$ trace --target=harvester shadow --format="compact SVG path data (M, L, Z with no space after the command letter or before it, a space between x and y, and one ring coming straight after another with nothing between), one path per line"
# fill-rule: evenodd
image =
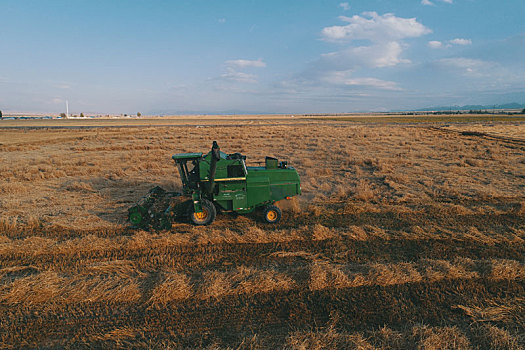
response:
M78 192L85 196L85 200L94 200L98 202L96 207L86 211L108 223L120 225L131 229L135 228L128 222L128 209L133 206L153 188L157 185L170 192L183 192L175 180L171 181L167 180L154 182L135 178L131 179L110 176L108 177L97 177L65 182L62 186ZM283 226L283 221L276 225L266 224L262 216L262 212L258 210L248 214L239 214L232 212L225 212L218 210L216 220L211 224L216 229L229 229L235 231L242 232L254 226L262 225L266 229L276 229ZM173 224L179 225L190 224L185 208L178 211L178 215L172 218ZM292 219L295 217L285 212L283 219ZM292 223L286 223L284 226L294 225ZM183 199L190 201L189 197ZM76 184L71 188L72 183Z
M173 181L165 181L155 182L143 180L111 177L98 177L83 181L88 185L88 188L92 188L92 192L98 194L102 200L100 206L93 210L90 210L89 213L95 215L105 221L116 224L128 226L128 209L136 204L143 196L147 195L150 189L156 186L160 186L169 191L176 191L180 190Z
M152 188L159 186L168 191L173 192L182 192L180 186L174 181L167 181L151 182L134 179L98 177L85 181L93 190L103 198L105 203L89 213L97 216L101 219L110 223L124 225L131 229L135 228L128 220L128 209L138 203L142 197L147 195ZM231 227L232 223L236 223L232 226L243 226L247 223L238 217L242 216L234 213L224 213L222 212L217 215L217 219L212 225L222 227ZM185 214L187 210L185 201L189 201L190 197L182 197L180 206L177 210L177 214L171 218L174 225L186 224L191 225ZM256 215L250 214L251 221L256 220Z

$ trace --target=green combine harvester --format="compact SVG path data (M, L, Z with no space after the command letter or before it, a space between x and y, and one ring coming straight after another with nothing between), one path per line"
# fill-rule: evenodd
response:
M168 229L176 218L187 216L191 222L197 225L209 225L214 221L217 211L234 212L242 214L250 213L259 208L263 209L265 222L276 223L280 221L282 214L275 202L292 197L301 193L299 173L292 167L288 167L285 161L279 162L276 158L266 157L264 166L246 166L246 156L239 153L228 154L221 152L218 143L214 141L211 151L204 155L200 153L186 153L176 154L172 156L179 171L184 193L168 192L158 186L154 188L134 206L129 209L128 218L133 226L143 228Z

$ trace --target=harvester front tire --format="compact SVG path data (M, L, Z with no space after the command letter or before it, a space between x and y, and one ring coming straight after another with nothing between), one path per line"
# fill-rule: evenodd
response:
M279 222L282 216L282 214L281 209L274 205L269 205L264 211L264 218L267 223L271 223L274 224Z
M206 199L201 199L202 213L195 213L193 204L191 202L188 210L189 218L192 223L196 225L207 225L211 224L214 220L216 216L216 209L212 202Z
M143 223L143 219L144 219L139 211L134 211L128 215L128 220L132 225L134 227L140 227Z

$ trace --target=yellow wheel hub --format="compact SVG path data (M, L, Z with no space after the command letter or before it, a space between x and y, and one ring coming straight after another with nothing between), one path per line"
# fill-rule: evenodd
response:
M199 213L194 213L194 217L199 221L205 221L208 216L208 214L207 210L203 208L203 211Z
M272 210L271 210L267 212L267 218L269 221L273 221L277 219L277 215L278 216L276 211Z

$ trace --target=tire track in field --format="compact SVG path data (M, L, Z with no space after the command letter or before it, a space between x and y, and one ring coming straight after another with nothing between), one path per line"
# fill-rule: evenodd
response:
M525 138L512 137L483 132L467 130L446 129L443 127L430 126L430 127L425 128L431 131L438 132L453 134L460 136L473 138L476 137L481 138L492 141L501 141L519 146L525 146Z
M525 294L525 281L521 280L498 282L482 279L440 281L432 283L425 282L388 286L368 286L316 291L296 290L250 295L243 295L208 301L189 300L185 302L175 303L162 308L152 308L145 304L114 304L92 303L52 307L32 308L0 305L0 324L4 331L1 340L18 348L40 346L61 347L67 344L76 347L102 346L95 338L119 328L137 329L137 337L142 336L159 340L169 338L184 346L207 345L217 341L223 344L236 343L245 333L270 334L275 340L282 341L290 331L325 326L336 321L338 327L353 331L376 329L385 326L394 329L424 320L426 325L468 325L470 319L455 305L468 305L474 300L490 300Z
M425 227L431 225L459 232L466 228L475 227L481 231L504 232L510 227L518 228L524 226L524 216L510 212L498 214L491 213L477 214L469 214L459 215L445 212L441 213L434 208L422 207L420 212L407 212L383 211L378 213L366 212L349 212L344 206L353 204L349 202L341 204L326 204L331 209L319 216L309 216L303 215L296 218L288 223L284 223L282 227L290 228L297 227L297 225L310 225L321 224L326 227L331 228L344 228L352 225L359 226L369 225L388 230L400 230L407 229L417 226Z
M230 243L187 245L157 245L153 243L144 247L132 249L127 247L115 249L62 252L51 252L37 255L21 253L2 254L2 267L19 266L30 266L40 269L48 269L64 272L73 272L93 262L112 260L133 260L137 268L148 270L157 270L163 267L173 267L181 271L191 271L203 269L220 269L225 267L244 266L290 265L303 264L305 259L314 258L337 263L390 262L409 262L424 259L444 259L448 260L458 257L470 258L479 260L488 258L522 260L525 253L525 243L513 243L503 242L490 244L472 240L432 239L370 239L361 241L342 236L323 240L296 240L283 242L261 243Z
M437 203L430 205L422 203L411 203L409 211L399 209L406 209L405 205L386 203L387 207L377 211L363 211L363 202L347 198L341 201L316 202L310 203L320 208L319 213L307 213L309 207L298 213L284 212L283 220L277 225L266 224L260 216L255 213L247 215L248 220L239 221L235 220L235 215L220 215L210 228L215 230L226 229L243 234L245 230L252 228L256 226L269 231L277 229L293 230L302 226L319 224L331 229L347 228L351 226L361 226L370 225L386 230L405 230L417 226L425 227L431 225L453 231L460 231L466 228L474 227L483 232L506 232L510 228L523 228L525 224L525 213L520 209L524 202L525 196L520 197L497 199L488 199L483 201L466 198L439 198ZM130 227L124 227L117 229L106 229L84 230L59 228L51 226L42 228L22 227L1 233L11 239L20 239L36 236L59 240L59 241L91 235L106 238L112 238L121 236L132 235L138 231ZM464 206L468 209L486 205L497 208L499 212L472 213L458 213L453 209L441 206L438 203L454 204ZM180 219L175 222L176 233L191 234L194 227L185 220Z

